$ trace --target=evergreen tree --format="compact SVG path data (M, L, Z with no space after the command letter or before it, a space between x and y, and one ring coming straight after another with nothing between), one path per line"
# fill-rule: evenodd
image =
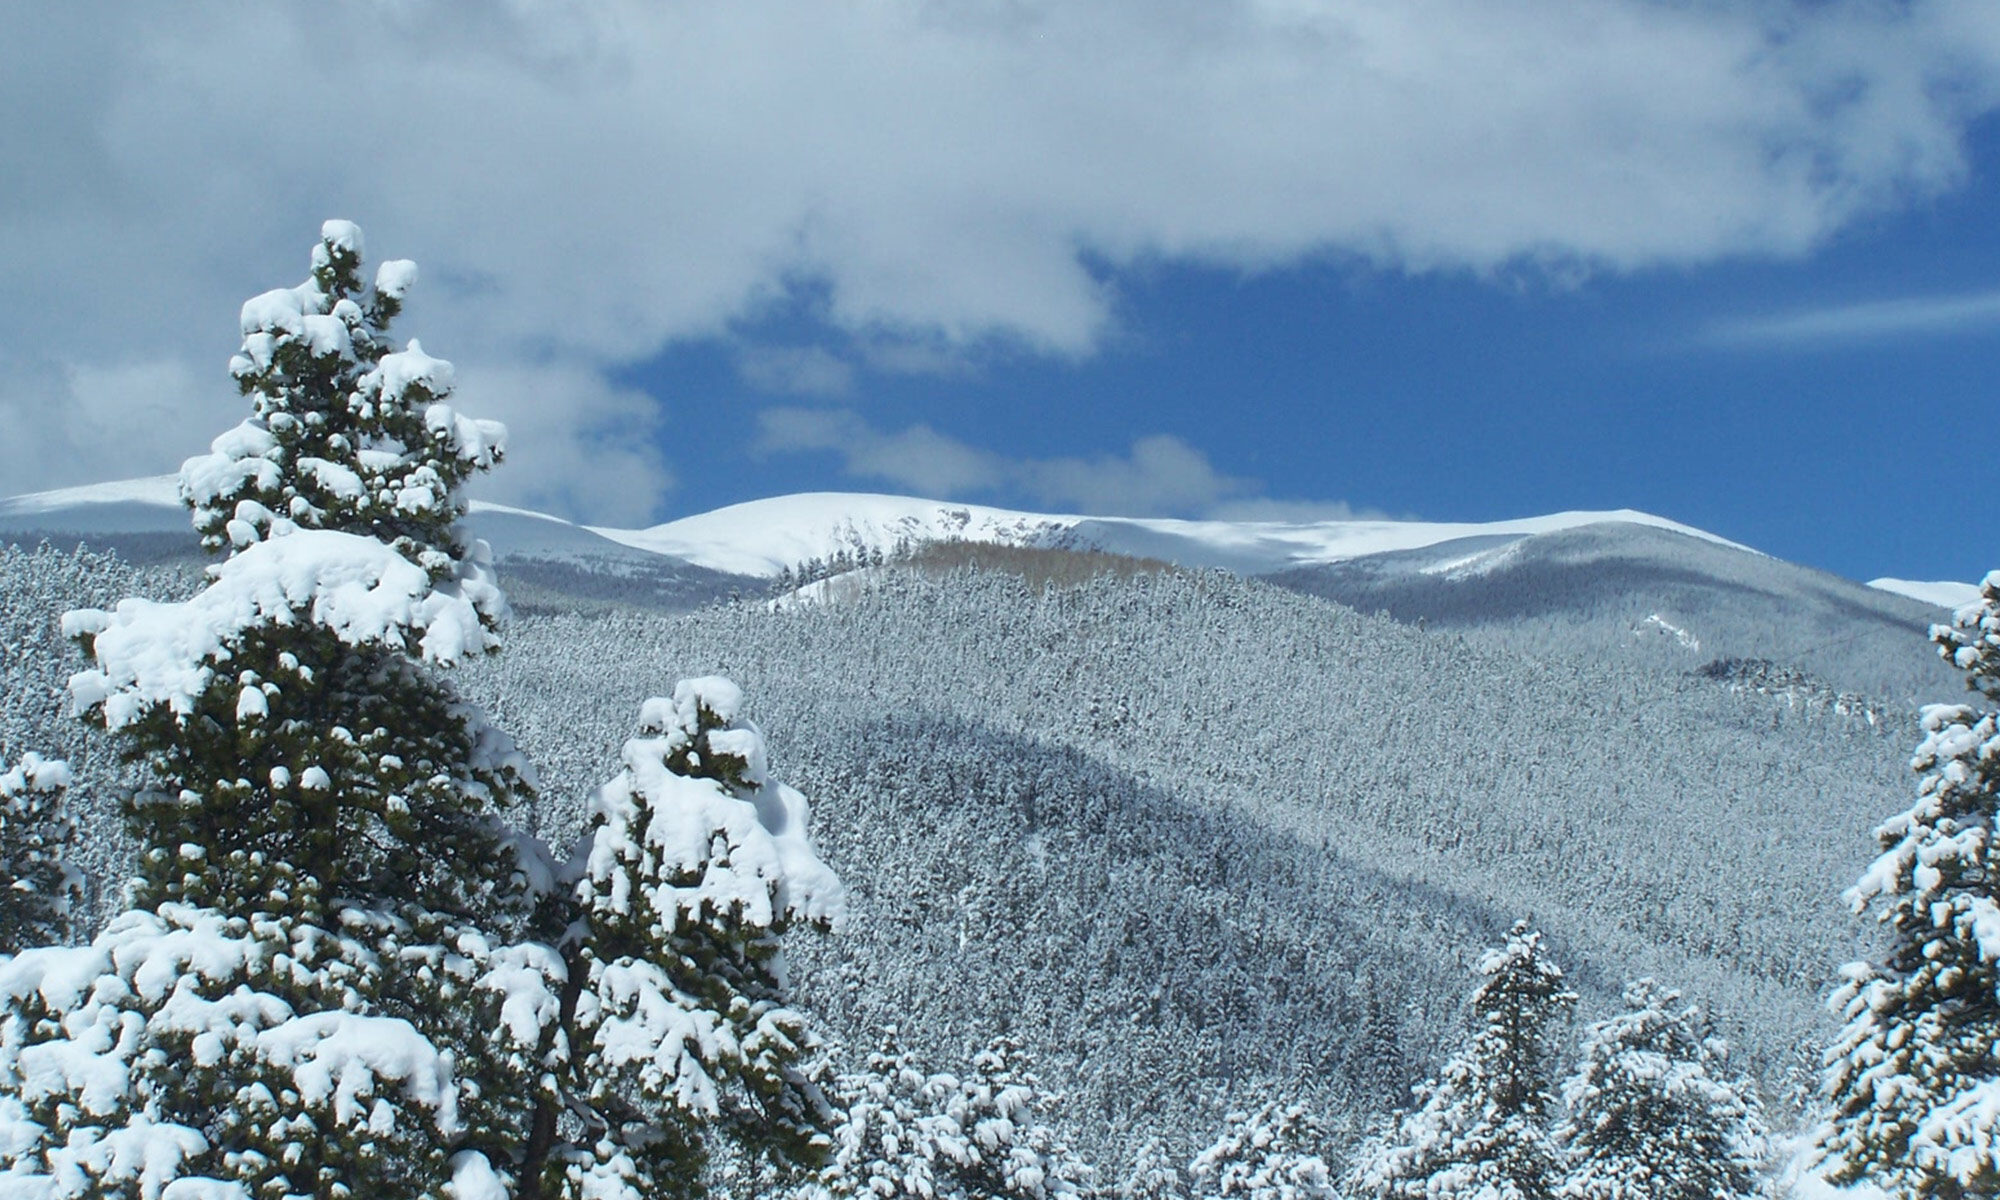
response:
M341 530L382 541L441 580L462 569L468 551L456 525L465 510L458 486L499 460L504 430L495 423L464 419L443 403L454 386L451 364L428 357L414 339L400 352L386 332L418 274L415 264L398 259L381 264L371 284L363 278L363 236L352 222L328 221L311 255L311 277L296 288L274 289L245 303L241 316L243 346L229 366L239 388L253 403L253 416L215 441L209 454L187 462L180 485L206 547L239 548L294 528Z
M846 1111L834 1134L834 1150L820 1185L833 1196L920 1197L924 1200L1057 1200L1082 1196L1093 1172L1043 1119L1053 1101L1023 1067L1020 1042L1004 1036L994 1039L975 1059L970 1075L927 1074L898 1046L892 1029L881 1050L870 1056L866 1070L842 1077L840 1093Z
M870 1054L863 1069L841 1075L836 1083L841 1116L833 1132L832 1153L820 1180L825 1193L838 1197L927 1198L948 1194L954 1159L943 1150L942 1141L956 1132L941 1117L943 1095L955 1081L923 1072L899 1042L896 1028L884 1029L881 1047Z
M580 1117L588 1132L575 1150L550 1155L548 1173L589 1185L584 1195L648 1197L697 1194L716 1140L783 1166L814 1164L826 1151L830 1110L817 1081L817 1040L786 1001L780 937L797 923L826 928L840 913L843 891L806 841L806 804L801 794L770 777L762 735L741 716L743 694L726 679L682 680L671 698L651 698L641 709L640 734L623 748L624 771L592 796L592 823L567 872L580 910L569 936L569 1070L560 1076L562 1108L543 1112L543 1138L552 1138L561 1110ZM625 1191L603 1191L605 1179L619 1179Z
M525 1123L539 1070L519 1009L560 972L552 953L513 944L548 864L501 823L504 809L530 793L526 767L507 740L429 668L492 649L503 603L482 553L457 536L463 478L498 461L502 429L453 412L451 365L389 342L384 326L415 275L409 263L385 263L373 288L361 282L360 231L329 221L305 285L258 296L243 307L244 350L231 365L256 414L183 468L182 489L208 546L229 552L202 593L177 605L134 600L64 618L95 664L71 682L78 709L115 734L155 786L129 798L125 823L141 848L134 904L86 948L26 950L0 972L0 1139L13 1149L7 1173L53 1196L153 1196L165 1188L212 1196L435 1196L454 1178L462 1195L510 1164L510 1131Z
M1495 1200L1547 1200L1558 1192L1563 1176L1560 1156L1548 1134L1553 1022L1576 1001L1564 987L1562 972L1542 954L1539 936L1523 921L1514 926L1505 947L1487 952L1478 967L1483 978L1471 1000L1472 1035L1467 1045L1449 1060L1438 1079L1419 1089L1420 1106L1363 1150L1350 1179L1355 1190L1386 1200L1450 1200L1479 1197Z
M1270 1101L1254 1111L1231 1112L1226 1118L1225 1129L1218 1141L1196 1157L1189 1166L1195 1194L1205 1200L1331 1200L1335 1196L1327 1163L1317 1150L1321 1132L1301 1105Z
M1045 1119L1056 1098L1043 1091L1037 1078L1027 1069L1025 1049L1019 1039L1002 1035L993 1039L974 1059L972 1072L958 1081L956 1093L946 1092L943 1113L956 1135L945 1143L958 1167L955 1194L969 1200L1053 1200L1080 1197L1094 1171L1074 1153Z
M1929 706L1921 715L1925 736L1912 763L1922 776L1915 805L1882 825L1876 834L1882 852L1847 896L1858 913L1873 907L1888 936L1887 950L1875 961L1851 964L1833 1001L1846 1023L1829 1050L1826 1087L1832 1114L1818 1141L1835 1182L1870 1181L1899 1197L2000 1196L2000 850L1993 833L2000 810L2000 733L1992 709L1960 704ZM1958 611L1954 625L1933 627L1933 640L1987 703L2000 700L2000 571L1984 580L1981 600Z
M63 811L63 797L72 780L67 763L25 752L11 770L0 760L0 955L61 940L67 932L70 909L80 896L80 877L65 863L65 853L74 836L74 826Z
M1641 980L1626 988L1626 1010L1591 1025L1585 1032L1580 1066L1562 1088L1569 1115L1555 1133L1571 1164L1562 1195L1579 1200L1743 1200L1763 1194L1757 1173L1767 1150L1761 1108L1749 1081L1728 1079L1726 1047L1697 1033L1698 1009L1682 1006L1677 992L1655 990L1652 980Z
M1183 1200L1187 1195L1187 1173L1158 1137L1151 1137L1140 1146L1130 1171L1116 1193L1118 1200Z
M505 607L484 549L463 542L461 482L500 461L504 428L459 416L448 403L455 371L416 346L397 351L385 328L417 274L409 262L383 263L372 288L362 282L361 231L345 221L326 223L305 284L256 296L242 308L243 347L230 369L256 412L183 467L180 486L209 547L229 551L207 591L185 605L128 605L64 618L99 665L72 689L79 705L116 733L158 786L132 798L129 822L142 844L140 903L176 902L279 914L324 924L338 908L407 904L463 918L522 905L529 874L497 815L532 795L525 764L508 740L419 660L442 665L498 648L493 632ZM198 870L181 865L189 848L200 851Z

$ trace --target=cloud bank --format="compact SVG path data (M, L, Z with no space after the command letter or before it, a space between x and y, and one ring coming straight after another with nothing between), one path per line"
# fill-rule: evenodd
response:
M844 474L880 482L930 498L951 499L982 495L1011 499L1020 497L1041 508L1095 515L1200 515L1215 509L1222 502L1256 491L1257 482L1219 473L1201 451L1168 434L1137 438L1127 454L1037 459L1012 458L980 450L922 424L891 432L878 429L853 411L781 407L759 413L756 449L761 454L831 452L841 456Z
M1959 184L1967 124L2000 104L2000 11L1988 0L1691 0L742 0L379 0L334 6L134 3L24 6L0 41L0 178L0 432L7 491L168 468L207 439L240 300L303 275L304 250L324 216L360 220L383 255L418 258L426 273L405 323L439 353L520 381L503 405L536 423L500 484L521 494L570 488L578 516L657 507L666 490L645 453L621 461L616 488L564 482L563 471L600 450L613 414L630 442L649 440L665 420L656 403L605 384L605 373L677 340L721 336L789 305L878 365L993 343L1058 358L1089 355L1115 324L1118 271L1167 260L1258 270L1329 256L1398 271L1624 271L1743 255L1799 255L1850 221ZM127 397L123 429L87 468L67 463L73 411L47 401L99 387ZM740 368L759 388L831 396L852 386L840 360L745 352Z
M1730 321L1710 329L1708 340L1713 345L1744 347L1773 345L1801 347L1859 342L1894 337L1936 336L1988 329L2000 324L2000 290L1953 295L1906 297L1817 308Z

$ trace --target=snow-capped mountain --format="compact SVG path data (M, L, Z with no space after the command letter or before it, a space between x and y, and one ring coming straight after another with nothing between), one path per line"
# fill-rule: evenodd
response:
M1981 594L1980 585L1953 581L1916 581L1887 577L1870 580L1867 586L1953 610L1978 600Z
M595 532L626 545L670 555L719 571L768 577L803 562L844 552L857 556L946 541L1108 552L1254 576L1474 538L1511 540L1601 523L1628 523L1666 529L1738 549L1748 549L1697 529L1638 511L1572 512L1490 523L1348 520L1304 523L1205 521L1043 514L895 496L842 493L808 493L747 502L639 531L598 528Z
M826 560L843 553L862 558L946 541L1019 547L1101 551L1253 576L1475 540L1489 556L1520 540L1598 524L1626 524L1662 529L1737 550L1749 549L1695 528L1639 511L1568 512L1488 523L1354 520L1295 523L1175 520L1035 513L909 497L854 493L804 493L745 502L643 529L583 526L530 510L474 501L471 522L501 558L573 558L631 560L633 551L727 574L769 579L813 559ZM173 475L0 498L0 532L171 533L188 528ZM1465 563L1439 570L1479 569L1479 554L1467 554Z
M1055 552L1101 552L1259 578L1412 624L1453 630L1524 649L1614 657L1682 671L1713 660L1769 660L1818 678L1831 689L1904 701L1933 694L1942 669L1923 643L1939 606L1961 603L1977 594L1969 585L1864 585L1775 559L1705 531L1639 511L1572 512L1486 523L1355 520L1290 523L1121 518L1038 513L890 495L810 492L746 502L639 530L584 526L532 510L474 501L468 524L492 545L515 606L535 611L609 605L682 612L735 594L757 594L790 569L820 579L842 560L862 563L942 544ZM72 534L141 562L191 556L193 543L174 477L163 476L0 499L0 535ZM816 584L798 596L811 602L837 594Z
M191 532L189 517L179 497L177 475L163 475L17 495L0 499L0 532L37 532L137 534Z

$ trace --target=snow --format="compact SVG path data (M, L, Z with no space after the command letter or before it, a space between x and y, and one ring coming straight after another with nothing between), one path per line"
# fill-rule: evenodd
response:
M1640 627L1633 629L1635 636L1644 636L1648 626L1662 634L1670 636L1681 646L1690 650L1700 650L1700 639L1690 631L1669 621L1660 614L1655 613L1648 616Z
M244 302L240 311L240 331L246 337L260 333L277 333L299 335L304 331L304 318L308 312L316 312L316 307L301 296L299 288L279 288L264 292Z
M297 465L301 472L312 477L315 483L324 491L343 500L357 501L366 495L366 488L360 476L350 468L331 461L314 457L302 457L297 460Z
M1049 545L1080 518L1030 514L973 505L957 505L902 497L839 493L809 493L747 502L640 531L592 527L591 531L628 547L680 558L714 570L770 578L813 557L826 558L841 550L893 549L901 538L915 544L961 540L1019 546Z
M576 868L580 896L617 913L631 912L632 865L653 885L645 899L653 911L679 921L698 921L703 913L733 913L750 924L771 926L788 917L835 923L844 915L845 892L836 875L818 856L807 835L809 806L801 793L769 776L763 735L738 716L744 701L741 690L727 679L713 676L679 681L671 698L651 697L640 706L640 736L627 741L622 752L625 770L596 790L589 801L597 832L581 848ZM708 752L741 758L746 794L740 797L716 780L676 775L668 760L691 744L698 728L698 711L705 708L724 724L708 732ZM718 840L728 848L726 863L713 861ZM699 871L690 884L676 884Z
M1927 603L1954 610L1980 600L1980 585L1953 581L1914 581L1888 577L1869 580L1867 586Z
M60 759L50 759L32 751L24 753L11 770L0 770L0 797L8 797L33 792L52 792L73 786L73 776L67 761ZM0 761L0 767L5 767L4 761Z
M337 1123L352 1126L370 1123L378 1079L396 1082L402 1097L431 1110L439 1130L449 1133L457 1129L457 1092L449 1058L408 1022L397 1018L363 1016L346 1012L320 1012L291 1018L257 1033L255 1046L259 1059L289 1070L295 1087L310 1106L330 1105Z
M185 1042L194 1061L212 1063L244 1055L337 1123L382 1132L400 1118L398 1101L421 1110L425 1121L447 1137L459 1131L460 1086L451 1058L405 1020L341 1010L299 1013L278 996L246 982L298 967L304 929L287 932L278 924L230 918L214 911L169 903L155 912L130 911L117 918L87 946L41 948L0 961L0 1004L17 1014L32 995L60 1018L61 1036L33 1041L19 1022L0 1022L0 1077L13 1072L23 1103L53 1101L106 1120L109 1128L47 1149L57 1195L77 1195L86 1171L108 1181L141 1180L143 1196L245 1197L240 1187L212 1179L178 1178L187 1158L208 1148L200 1130L155 1121L145 1098L142 1066L165 1047ZM40 1138L18 1109L0 1112L0 1142L17 1146ZM0 1176L0 1194L32 1196L49 1177L30 1170ZM469 1188L482 1182L476 1167L453 1163ZM461 1197L488 1197L493 1192L461 1189Z
M399 300L405 297L408 292L418 282L419 271L416 263L408 259L387 260L378 266L373 287L378 293Z
M162 603L134 598L121 601L115 610L79 610L65 615L62 626L67 637L92 636L96 668L72 676L71 693L79 712L103 704L108 728L118 729L160 704L181 715L189 713L214 672L209 664L227 660L233 639L267 620L286 625L305 619L328 629L348 645L411 643L427 659L447 665L496 644L486 623L504 610L502 595L482 567L457 582L434 585L425 571L376 540L336 531L299 531L249 546L213 569L213 584L188 602Z
M115 504L137 504L182 510L179 474L168 474L24 494L0 499L0 516L59 515L78 508Z
M630 547L680 558L720 571L770 578L811 558L827 558L841 551L893 550L900 539L915 544L957 540L1012 546L1107 550L1163 558L1191 567L1219 567L1251 575L1434 545L1463 538L1502 535L1530 536L1608 522L1634 523L1667 529L1736 549L1749 549L1694 528L1638 511L1570 512L1492 523L1337 521L1306 523L1198 521L1042 514L894 496L842 493L807 493L742 503L642 530L591 527L593 532Z
M575 533L579 546L606 550L603 540L632 551L675 558L714 570L765 578L835 554L891 553L899 546L958 541L1017 547L1098 550L1257 575L1475 539L1507 542L1425 568L1456 577L1500 568L1529 538L1602 523L1628 523L1663 529L1753 554L1754 550L1683 524L1635 510L1577 511L1486 523L1396 521L1240 522L1098 517L1037 513L897 496L853 493L804 493L746 502L644 529L581 526L535 510L481 501L471 502L469 512L526 518ZM0 526L53 529L83 524L71 514L123 502L177 509L180 498L168 477L0 498ZM451 364L430 357L414 344L401 355L388 355L374 380L386 390L415 385L449 389ZM441 405L426 418L454 441L459 456L482 462L499 450L500 426L464 418ZM189 477L196 498L232 490L234 479L201 480ZM231 470L256 470L257 451Z
M402 401L408 389L414 386L420 387L433 399L450 393L455 385L455 369L449 361L433 357L423 352L419 340L412 338L404 350L383 356L373 371L363 378L363 386L379 388L379 394L386 400ZM427 424L436 429L437 421L427 413Z
M323 222L321 233L321 242L347 251L358 257L365 257L365 243L362 231L352 220L330 219Z

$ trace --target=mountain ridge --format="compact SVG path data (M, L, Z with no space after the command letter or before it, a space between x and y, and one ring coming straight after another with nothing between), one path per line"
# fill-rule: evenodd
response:
M1035 512L879 493L809 492L746 501L640 529L587 525L518 506L472 501L471 517L533 520L588 543L606 542L728 574L770 579L815 557L824 559L840 553L890 552L900 544L961 540L1012 546L1102 551L1259 575L1480 537L1531 537L1592 524L1623 523L1660 528L1749 553L1761 553L1704 530L1639 510L1576 510L1490 522L1347 520L1304 522L1194 520ZM175 532L184 526L176 476L163 475L0 497L0 531Z

